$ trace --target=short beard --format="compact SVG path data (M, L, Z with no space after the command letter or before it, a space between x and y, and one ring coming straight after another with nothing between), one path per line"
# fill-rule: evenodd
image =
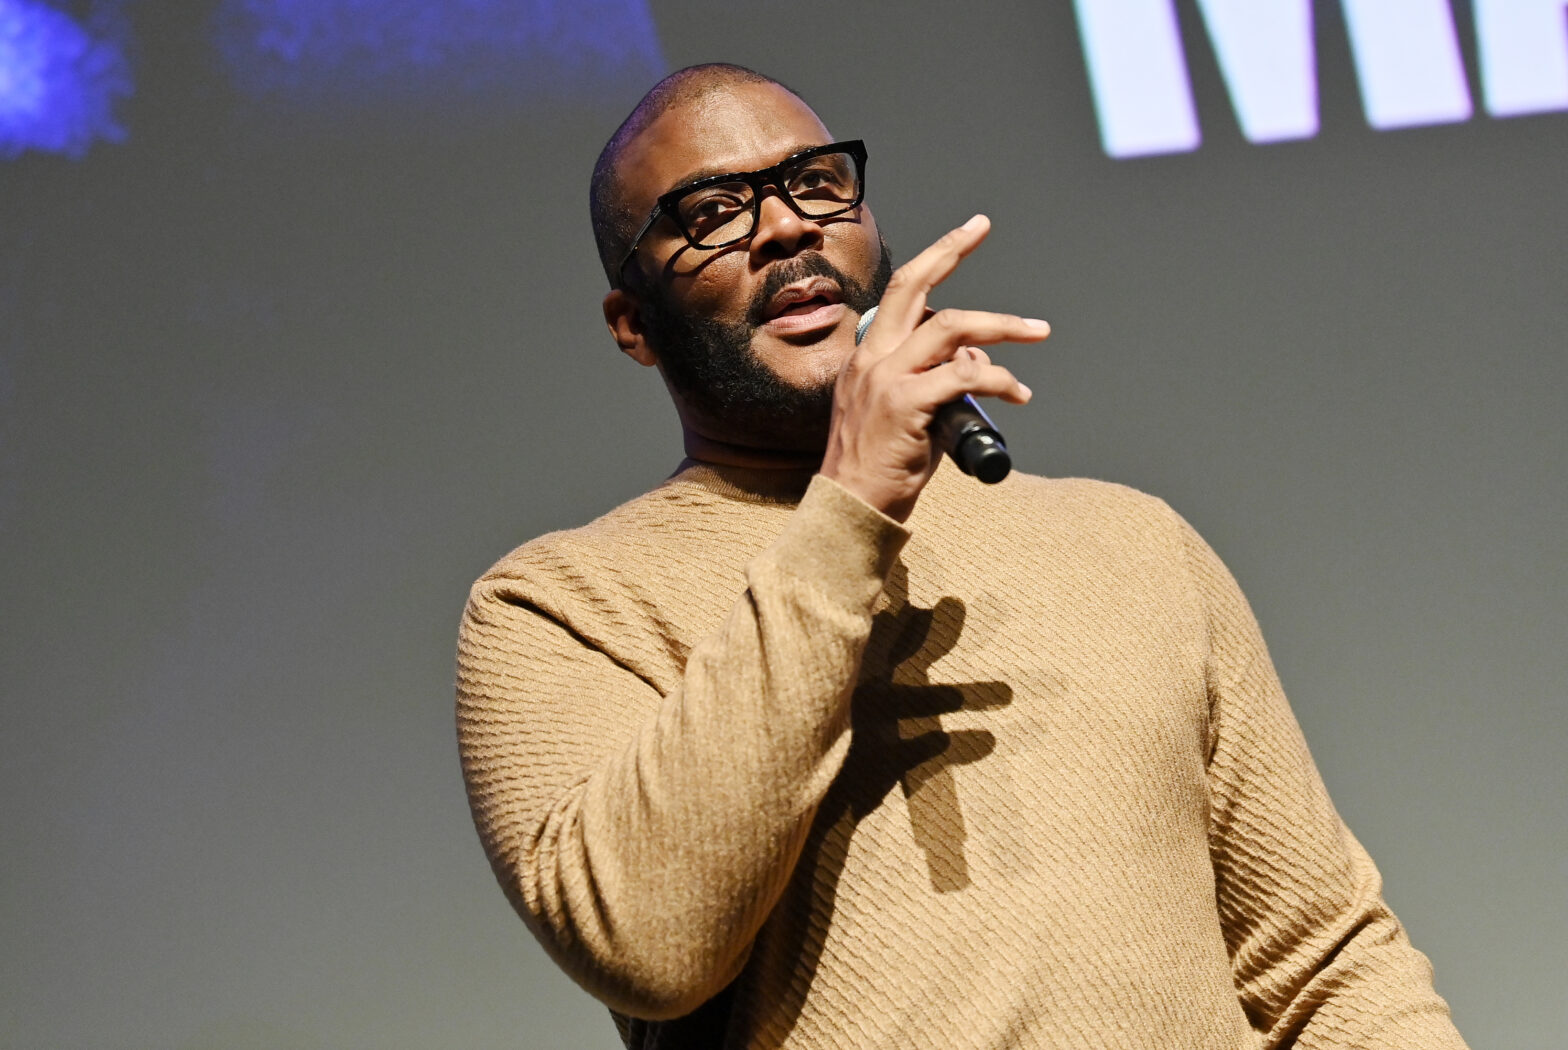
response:
M768 302L786 285L810 276L825 276L837 281L846 306L862 315L878 303L892 275L892 263L885 241L880 241L880 261L868 287L845 274L816 251L776 264L751 302L745 322L727 322L686 312L672 303L661 285L642 291L641 318L649 344L655 352L666 380L688 410L728 442L750 447L795 451L820 451L825 447L833 403L834 377L805 388L788 383L755 356L751 342Z

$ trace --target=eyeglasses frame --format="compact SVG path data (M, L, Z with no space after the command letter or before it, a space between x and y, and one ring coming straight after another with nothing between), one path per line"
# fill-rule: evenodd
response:
M675 219L674 206L688 194L723 182L744 181L752 190L752 221L748 233L717 244L700 244L680 221L674 223L690 247L701 250L717 249L744 241L755 234L765 187L772 186L778 190L780 196L797 215L808 221L830 218L847 213L863 203L865 192L865 166L867 153L863 140L853 138L799 151L771 166L749 172L724 173L702 178L659 195L647 219L632 240L616 271L618 280L653 226L666 214ZM806 215L780 180L786 168L816 156L845 152L855 160L858 191L854 200L831 212Z

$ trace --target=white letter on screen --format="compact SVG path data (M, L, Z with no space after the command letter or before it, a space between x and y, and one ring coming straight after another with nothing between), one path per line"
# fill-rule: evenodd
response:
M1201 138L1172 0L1075 0L1082 43L1106 153L1117 158L1188 151L1198 147Z
M1343 6L1367 120L1371 127L1380 130L1465 121L1472 115L1472 105L1448 0L1344 0Z
M1319 129L1312 14L1309 0L1199 0L1199 5L1243 133L1249 141L1259 143L1311 138Z
M1568 4L1563 0L1473 0L1486 109L1496 118L1568 109Z

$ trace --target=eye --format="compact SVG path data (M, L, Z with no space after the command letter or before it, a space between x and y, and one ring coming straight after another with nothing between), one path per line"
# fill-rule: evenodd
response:
M682 198L678 206L679 217L683 225L695 236L700 237L723 228L746 213L750 203L750 189L745 183L727 183L695 191Z
M842 154L832 154L808 160L790 176L788 190L791 196L797 199L815 199L841 201L853 199L855 192L855 177L850 158Z

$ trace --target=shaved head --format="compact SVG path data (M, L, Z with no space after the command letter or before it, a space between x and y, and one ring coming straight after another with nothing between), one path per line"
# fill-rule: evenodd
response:
M745 67L724 63L710 63L685 68L670 74L649 90L604 146L595 165L590 186L590 213L597 249L611 287L619 286L620 278L615 271L645 215L635 214L625 202L623 181L617 167L626 148L656 120L669 110L696 102L714 93L742 84L769 84L778 86L798 98L799 94L778 81Z

